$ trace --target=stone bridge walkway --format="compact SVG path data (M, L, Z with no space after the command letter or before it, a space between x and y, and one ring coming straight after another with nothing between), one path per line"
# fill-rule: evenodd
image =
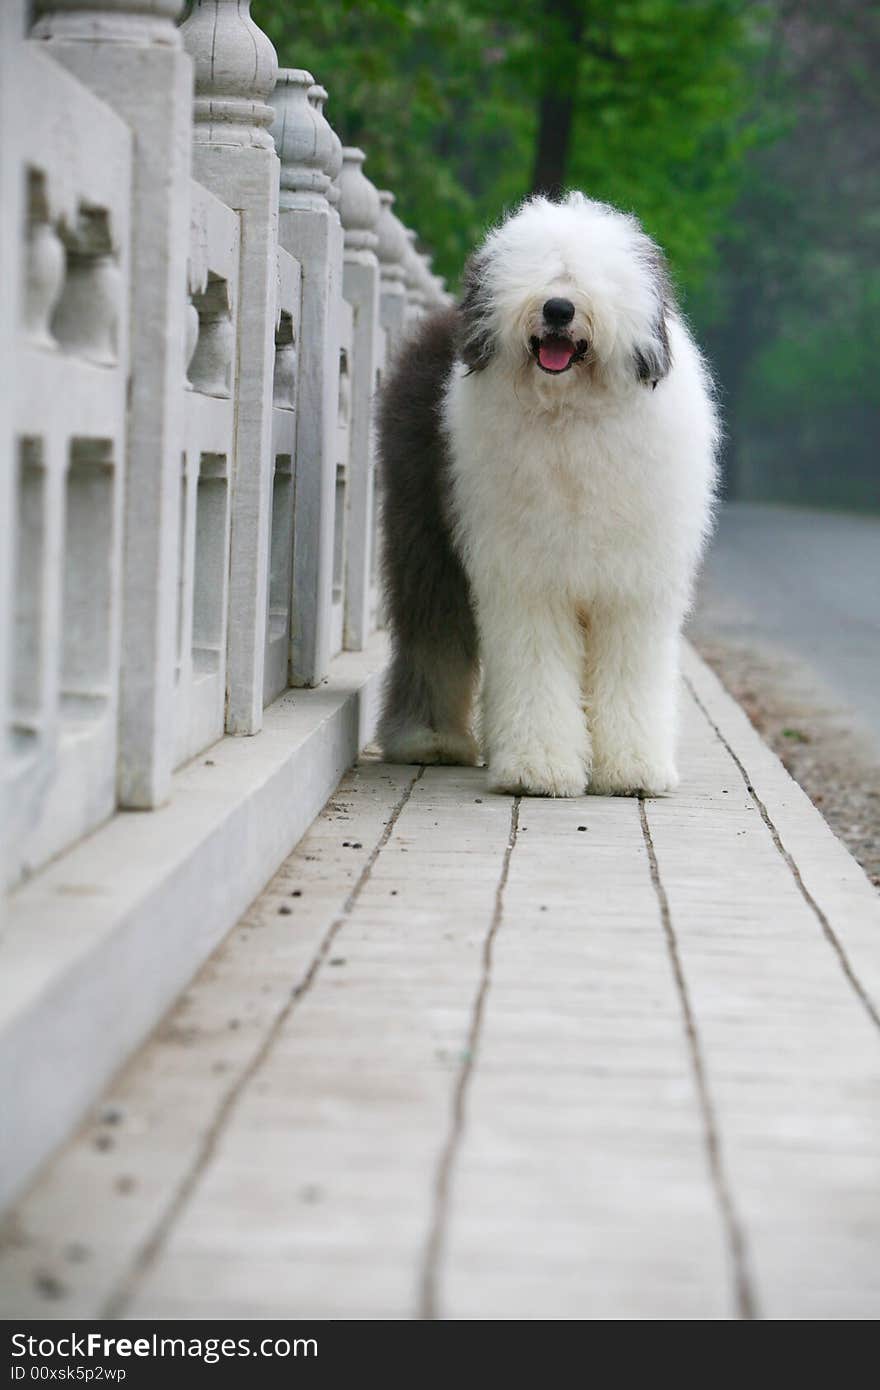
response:
M872 1319L880 1310L880 902L856 865L705 668L688 656L681 792L665 800L518 801L488 794L479 770L390 768L368 758L348 776L318 822L94 1113L11 1215L0 1268L4 1316L620 1319Z

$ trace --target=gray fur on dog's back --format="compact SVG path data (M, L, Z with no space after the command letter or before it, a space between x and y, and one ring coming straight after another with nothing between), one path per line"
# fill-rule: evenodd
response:
M385 757L392 761L474 762L477 753L470 733L471 709L477 661L477 641L467 578L452 541L449 513L449 458L439 416L444 389L455 358L457 311L449 308L426 318L402 347L381 394L379 406L378 473L382 511L384 585L393 652L378 735Z

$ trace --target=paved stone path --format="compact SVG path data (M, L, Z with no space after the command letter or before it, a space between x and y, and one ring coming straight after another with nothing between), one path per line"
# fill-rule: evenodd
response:
M880 1311L880 898L705 667L689 656L684 701L683 788L671 799L516 800L487 794L480 770L391 768L367 759L347 778L314 827L84 1126L9 1217L0 1267L0 1313L11 1316L597 1319L873 1319Z

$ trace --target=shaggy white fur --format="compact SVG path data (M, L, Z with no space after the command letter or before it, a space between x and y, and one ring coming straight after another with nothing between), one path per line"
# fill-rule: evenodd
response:
M455 539L470 581L483 669L483 737L494 790L569 797L583 792L659 794L676 787L675 718L680 630L710 522L719 429L708 371L668 291L661 256L633 218L574 193L559 205L535 198L489 235L472 272L469 332L490 345L478 371L457 362L446 390L443 418L451 453ZM571 302L575 314L566 331L585 355L560 372L543 371L535 355L548 330L544 307L554 297Z

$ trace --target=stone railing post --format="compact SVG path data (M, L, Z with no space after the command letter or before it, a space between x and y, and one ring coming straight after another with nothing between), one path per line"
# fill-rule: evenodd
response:
M343 162L343 147L338 135L328 121L327 125L330 131L330 153L327 168L330 180L326 195L329 204L339 212L341 196L340 178ZM308 92L309 102L321 116L328 98L328 92L320 83L313 83Z
M339 384L339 316L342 282L342 226L327 194L342 165L338 141L322 113L320 99L309 100L315 81L305 70L282 69L271 101L276 115L272 132L281 162L279 241L302 265L302 302L298 382L291 658L291 683L298 685L315 686L326 672L330 655L336 477L335 453Z
M272 422L277 280L278 205L280 165L269 129L275 113L267 103L275 84L278 65L274 47L250 17L250 0L196 0L180 32L195 69L193 175L241 218L234 485L232 499L227 656L227 731L236 734L255 734L262 726L263 686L272 492Z
M437 292L436 278L432 271L433 258L431 254L420 252L418 258L422 265L421 282L425 299L426 309L435 310L439 305L439 298Z
M372 417L380 363L380 276L377 255L380 200L376 189L363 173L364 152L345 146L339 183L341 195L339 208L344 231L344 267L343 292L353 311L353 359L350 467L348 509L344 645L347 649L362 650L370 634L373 521L373 450Z
M392 210L395 199L394 193L383 189L379 194L381 210L377 228L378 238L377 252L380 268L380 312L381 324L386 333L386 361L390 358L405 329L407 313L407 289L404 278L408 243L403 226Z
M132 223L131 374L125 490L125 529L118 779L119 803L132 808L150 808L162 802L169 793L174 749L173 712L177 622L184 357L186 337L186 269L189 241L189 192L192 115L192 67L175 24L181 0L36 0L34 37L47 41L50 53L119 114L132 129L134 156Z
M432 274L431 278L434 288L434 298L438 306L448 306L454 303L454 297L447 291L445 278L437 274Z
M407 324L411 325L418 321L424 314L426 306L426 296L423 275L423 265L416 247L417 233L411 229L405 229L405 236L407 240L407 247L404 259L404 280L407 292Z

